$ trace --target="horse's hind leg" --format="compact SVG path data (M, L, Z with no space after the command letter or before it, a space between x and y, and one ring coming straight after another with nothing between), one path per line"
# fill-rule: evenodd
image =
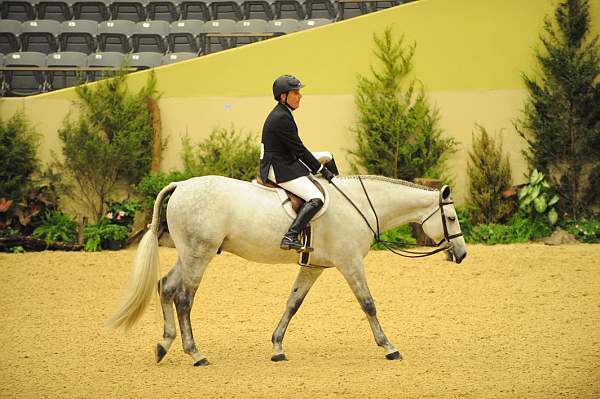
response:
M204 250L196 250L195 253L182 257L179 270L181 271L181 282L175 291L174 300L178 318L182 340L184 352L192 356L194 366L209 365L207 358L198 351L194 341L190 317L191 309L193 305L195 295L207 265L216 253L217 247Z
M274 353L270 360L277 361L287 360L282 347L282 341L289 323L291 319L295 314L299 308L308 292L316 280L321 275L323 268L300 267L299 273L295 281L288 299L285 311L274 332L272 337L273 349Z
M180 261L178 260L176 265L160 281L158 285L159 296L164 318L164 329L163 340L156 345L155 352L157 363L161 361L167 353L176 336L176 328L173 307L173 301L176 289L181 284L181 279L178 272L180 268Z
M346 280L366 315L372 330L377 345L385 349L386 358L390 360L399 359L403 359L398 351L385 335L376 315L376 308L371 294L369 290L362 262L357 262L352 264L339 267L340 271Z

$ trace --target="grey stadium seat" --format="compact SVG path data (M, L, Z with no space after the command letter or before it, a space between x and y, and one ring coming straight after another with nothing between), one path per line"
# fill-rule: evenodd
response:
M163 56L162 61L162 65L170 64L184 60L196 58L197 55L195 53L187 52L174 52Z
M22 22L35 19L36 15L33 1L4 0L0 2L0 19L6 20L7 19L13 20L17 20Z
M166 21L171 23L180 19L180 15L179 6L180 0L150 0L146 6L147 15L149 20L159 20Z
M180 4L180 14L182 20L196 20L207 21L211 19L210 12L208 6L208 1L184 0Z
M135 23L140 22L146 20L146 8L147 0L113 0L110 6L111 13L112 19L117 20L127 20L131 21Z
M38 19L50 19L55 20L61 22L72 19L70 0L42 0L37 3L37 15Z
M286 34L296 32L300 30L299 24L296 19L280 19L276 20L270 21L267 24L267 32L280 33Z
M161 65L162 63L163 54L159 53L151 52L141 52L139 53L132 53L127 56L127 62L128 66L138 68L136 69L140 70L146 69Z
M243 18L242 11L240 5L237 0L212 0L210 6L211 14L213 20L226 19L230 19L235 21L239 21Z
M109 8L111 1L109 0L76 0L72 5L72 10L74 19L78 19L93 20L97 22L107 21L110 17L110 12Z
M371 11L376 11L392 7L403 3L404 2L408 2L410 1L395 0L391 0L389 1L375 2L371 3L371 8L370 6Z
M47 55L47 68L58 67L73 67L82 68L87 66L88 58L86 54L77 52L58 52ZM52 89L60 89L73 86L85 80L85 74L81 71L54 71L50 72L47 72L47 81L51 88Z
M301 31L302 30L309 29L314 27L326 25L332 23L332 21L328 19L315 18L317 19L311 19L307 20L299 21L299 26Z
M170 32L168 38L168 43L169 51L174 52L186 52L199 54L201 49L200 44L200 36L203 31L204 22L199 20L182 20L174 22L170 25Z
M103 52L112 52L116 51L124 53L128 53L131 50L130 39L135 29L135 23L127 20L115 20L111 21L105 21L98 24L98 33L97 38L99 50Z
M156 52L163 53L167 50L166 40L169 33L169 23L165 21L146 21L137 23L132 37L132 46L134 52Z
M61 25L61 33L59 36L60 46L62 51L74 51L89 54L96 51L97 47L96 41L96 37L98 33L98 23L90 20L73 20L69 21L64 21Z
M45 88L45 78L43 72L34 70L28 71L6 71L4 75L8 88L10 94L20 96L24 96L41 93ZM37 52L20 52L7 54L5 58L5 67L25 67L42 68L46 66L46 54Z
M305 14L302 3L303 3L303 0L299 1L295 0L275 0L273 4L274 4L274 17L277 19L285 19L289 18L298 20L302 20L305 18Z
M244 19L262 19L268 21L274 19L273 4L273 0L245 0L242 4L242 11Z
M232 32L237 21L229 20L215 20L207 22L203 26L203 33L209 34L210 33L222 33L227 34ZM202 47L205 54L227 49L231 47L231 41L226 37L208 37L204 36L203 44Z
M60 33L61 27L59 21L49 20L35 20L33 21L27 21L22 24L23 33L21 35L22 50L25 51L42 52L46 54L57 51L59 47L58 40L58 36Z
M4 80L4 78L3 71L0 71L0 97L5 96L6 94L7 89L8 89ZM0 67L3 67L5 58L3 54L0 53Z
M305 0L304 4L306 12L306 18L309 19L323 18L332 20L336 18L337 12L334 4L329 0Z
M255 19L250 19L237 22L233 29L233 33L267 33L267 21L263 20ZM253 37L250 36L246 37L237 37L233 38L232 42L232 46L239 46L263 40L263 38L257 37Z
M19 51L21 48L20 40L20 36L22 32L22 22L15 20L0 20L0 53L6 54Z
M337 19L342 20L366 14L370 12L369 4L363 1L357 1L355 2L350 1L346 2L337 2L338 11L338 15Z
M100 52L88 56L88 67L104 67L121 68L124 64L125 59L125 55L121 53L117 52ZM112 76L116 73L114 72L95 71L88 73L88 80L93 81L105 77Z

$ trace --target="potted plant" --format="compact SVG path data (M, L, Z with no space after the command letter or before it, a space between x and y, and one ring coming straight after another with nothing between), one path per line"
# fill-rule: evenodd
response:
M117 224L115 225L125 226L129 228L134 223L135 212L141 209L141 204L136 201L126 200L122 202L108 202L108 209L105 215L106 220L111 224Z
M105 224L101 230L102 248L107 249L113 250L117 250L125 247L128 231L127 227L115 224Z

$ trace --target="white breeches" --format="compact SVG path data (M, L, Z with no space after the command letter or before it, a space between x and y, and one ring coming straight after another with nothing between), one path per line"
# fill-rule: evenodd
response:
M306 201L317 198L324 202L324 198L322 194L316 186L310 180L307 176L302 176L295 179L286 182L278 183L277 184L284 189L293 193L301 198ZM274 172L272 165L269 170L268 178L272 181L277 181Z

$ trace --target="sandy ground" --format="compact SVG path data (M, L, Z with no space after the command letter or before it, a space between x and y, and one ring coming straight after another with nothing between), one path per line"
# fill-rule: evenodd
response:
M163 332L153 304L136 327L127 333L106 329L104 323L117 301L128 277L133 250L87 254L56 252L21 254L0 254L0 308L2 312L0 342L0 398L48 397L53 398L190 398L319 398L323 397L402 398L599 398L600 390L600 244L550 247L539 244L487 247L470 245L468 259L460 265L445 262L440 255L429 259L407 260L385 252L372 252L366 259L369 282L385 332L405 357L403 361L387 361L382 350L375 345L367 321L341 275L335 270L325 271L291 324L283 344L290 361L272 364L270 336L280 316L298 266L255 264L225 253L215 258L204 277L192 314L197 344L211 363L208 367L192 368L191 358L182 352L179 338L160 366L154 363L153 349ZM167 271L176 260L176 250L160 248L161 268Z

